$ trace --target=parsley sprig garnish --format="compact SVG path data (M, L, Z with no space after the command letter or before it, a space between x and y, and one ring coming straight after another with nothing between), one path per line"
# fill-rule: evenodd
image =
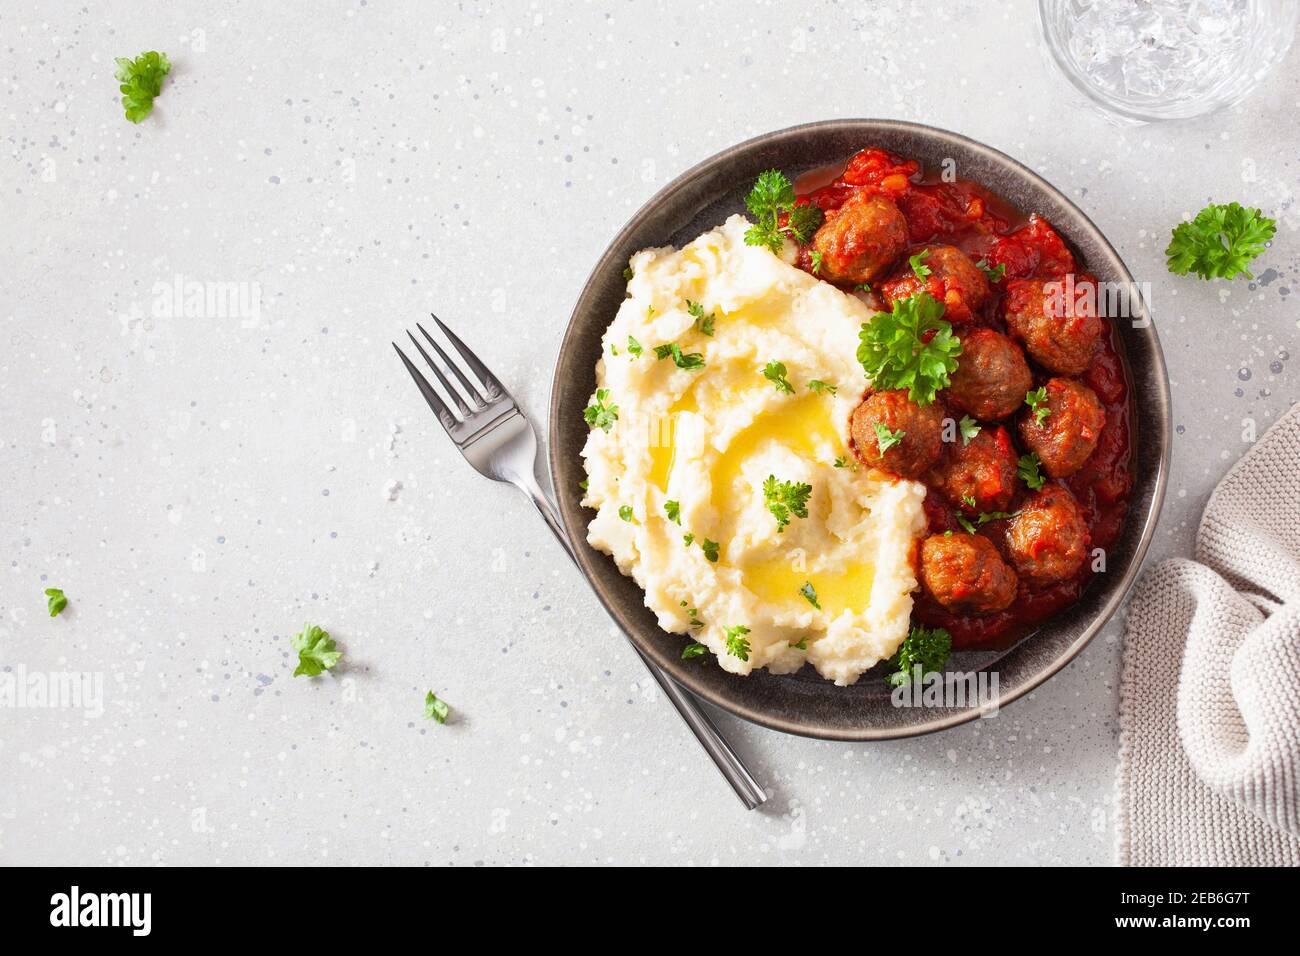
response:
M999 263L995 266L991 266L986 258L981 258L976 264L984 273L991 284L1002 280L1006 271L1006 265L1003 263Z
M118 68L115 75L120 85L119 89L122 94L121 102L128 120L138 124L152 112L154 99L160 94L164 77L170 73L171 65L166 54L152 51L142 53L133 60L123 57L115 58Z
M778 482L774 475L769 475L762 488L766 506L777 520L778 532L783 532L792 517L806 518L808 516L807 505L812 489L811 484L786 481Z
M593 402L584 409L584 420L590 427L598 427L608 433L618 418L618 406L614 404L607 404L610 394L609 389L598 389Z
M916 276L923 284L932 273L932 271L926 263L929 255L929 249L924 249L919 252L909 257L909 265Z
M944 628L929 629L919 625L910 627L908 635L887 664L896 670L886 676L887 683L895 687L905 686L912 681L914 668L919 664L923 678L928 673L941 671L951 654L951 636Z
M705 367L705 363L701 353L685 353L677 343L670 343L654 347L656 359L661 360L671 357L674 363L679 369L688 370L698 370Z
M978 422L968 415L964 415L958 424L961 436L963 441L963 445L967 445L979 434L982 429Z
M773 384L777 391L786 394L793 394L795 390L787 378L787 367L780 361L769 361L762 370L763 377Z
M1045 386L1027 392L1023 402L1033 411L1037 426L1042 426L1050 415L1051 411L1048 401Z
M876 389L907 389L911 400L921 405L934 402L937 391L950 385L950 376L957 368L957 358L961 353L960 340L953 334L951 325L943 319L944 305L925 291L893 303L893 311L879 313L861 327L857 358Z
M751 648L750 642L742 636L751 632L746 625L734 625L736 626L725 627L724 631L727 650L729 654L738 658L743 661L748 661Z
M906 434L905 430L900 429L892 431L882 422L874 422L873 427L877 440L879 452L883 454L888 449L900 443Z
M703 334L707 336L714 336L715 313L706 313L701 303L686 299L687 312L695 319L695 327Z
M745 234L745 244L768 247L773 253L780 253L785 235L800 243L807 243L822 223L824 216L820 208L809 204L797 205L793 183L778 170L769 170L761 173L746 200L747 208L756 221ZM786 225L780 225L780 215L787 214Z
M1232 279L1239 275L1254 279L1248 268L1249 263L1264 250L1266 244L1277 233L1274 219L1263 216L1260 209L1243 207L1237 201L1226 204L1209 204L1189 222L1183 222L1173 229L1171 241L1165 251L1169 270L1182 276L1191 272L1206 280L1217 278Z
M1046 479L1040 472L1041 461L1035 452L1020 456L1018 463L1017 476L1022 479L1030 490L1037 490L1043 487Z

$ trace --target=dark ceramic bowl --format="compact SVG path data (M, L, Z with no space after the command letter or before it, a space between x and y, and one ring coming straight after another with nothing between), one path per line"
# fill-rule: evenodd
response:
M762 670L743 677L726 673L708 659L680 660L683 637L661 632L639 586L619 572L611 558L585 544L589 513L580 506L579 484L585 476L580 452L588 431L581 414L593 391L602 335L625 296L624 268L631 254L646 247L681 245L744 209L743 200L759 172L776 167L790 176L843 161L864 146L877 146L921 161L929 170L952 158L961 177L982 184L1025 210L1046 216L1100 281L1132 283L1128 269L1095 225L1061 193L1025 166L996 150L959 135L919 124L880 120L836 120L799 126L757 137L711 157L678 177L637 212L607 248L583 289L562 342L552 387L548 460L565 527L576 548L579 564L606 608L644 653L695 694L747 720L785 732L830 739L857 740L897 738L948 728L979 716L975 707L949 708L894 707L885 683L873 671L850 687L837 687L807 667L795 675L776 676ZM950 667L963 670L996 668L1002 706L1042 684L1075 657L1112 615L1132 585L1152 535L1164 495L1169 461L1170 399L1161 347L1141 302L1133 302L1127 315L1112 316L1122 339L1129 374L1136 453L1130 510L1121 538L1107 554L1108 573L1097 575L1081 599L1003 653L955 654Z

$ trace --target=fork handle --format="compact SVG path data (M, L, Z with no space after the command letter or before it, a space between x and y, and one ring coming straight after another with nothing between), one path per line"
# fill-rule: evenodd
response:
M766 801L767 795L748 768L691 694L675 682L666 672L650 659L624 634L625 638L654 678L661 689L747 809L751 811ZM513 483L528 495L552 532L576 566L577 560L571 543L559 518L556 507L532 475L518 477Z

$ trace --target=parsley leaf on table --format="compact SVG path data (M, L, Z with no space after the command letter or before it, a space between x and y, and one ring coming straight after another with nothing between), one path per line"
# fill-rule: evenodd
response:
M424 716L428 719L434 719L440 724L445 724L450 711L449 706L435 695L433 691L429 690L426 695L425 702Z
M68 604L68 600L62 589L56 588L47 588L44 592L47 599L47 608L50 617L58 616Z
M1209 204L1189 222L1185 221L1173 229L1170 243L1165 251L1169 271L1183 276L1192 271L1203 279L1225 278L1230 280L1241 274L1248 279L1254 278L1248 267L1249 263L1264 250L1266 244L1277 233L1274 219L1263 216L1260 209L1243 207L1237 201L1227 204Z
M171 71L171 65L166 54L150 51L142 53L133 60L123 57L115 58L118 68L115 75L120 85L119 89L122 94L121 102L128 120L138 124L152 112L154 99L160 94L164 77Z
M294 635L291 639L291 647L298 653L299 663L292 676L305 675L311 677L318 676L326 670L332 670L341 658L343 653L336 649L336 643L327 632L315 625L305 624L302 632Z
M925 291L893 303L893 312L876 313L861 329L857 358L876 389L907 389L911 400L922 406L934 402L937 391L950 385L950 374L956 370L962 348L949 323L942 320L944 306Z

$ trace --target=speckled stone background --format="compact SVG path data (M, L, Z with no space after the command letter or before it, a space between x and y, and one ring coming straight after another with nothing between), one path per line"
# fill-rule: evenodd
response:
M462 331L541 420L559 336L591 262L634 209L688 165L752 134L816 118L899 117L954 129L1014 154L1055 183L1094 217L1152 293L1175 399L1174 471L1152 558L1187 552L1205 498L1220 475L1298 394L1296 309L1299 65L1296 54L1238 109L1182 125L1119 130L1077 104L1043 61L1032 3L909 4L400 4L54 3L0 12L4 156L0 160L0 442L3 452L0 666L15 674L85 672L102 680L102 707L0 709L0 861L11 863L905 863L1110 863L1120 623L1116 620L1064 673L996 718L927 738L864 747L790 738L718 717L773 793L764 810L742 812L520 495L482 480L459 460L395 359L388 342L431 309ZM1170 227L1208 201L1238 198L1279 217L1279 234L1252 283L1212 284L1169 276L1161 255ZM113 56L164 49L176 65L153 117L133 127L117 105ZM308 619L329 628L348 656L335 677L293 679L288 637ZM422 719L422 697L432 687L456 710L446 727ZM64 587L69 610L51 621L42 589Z

